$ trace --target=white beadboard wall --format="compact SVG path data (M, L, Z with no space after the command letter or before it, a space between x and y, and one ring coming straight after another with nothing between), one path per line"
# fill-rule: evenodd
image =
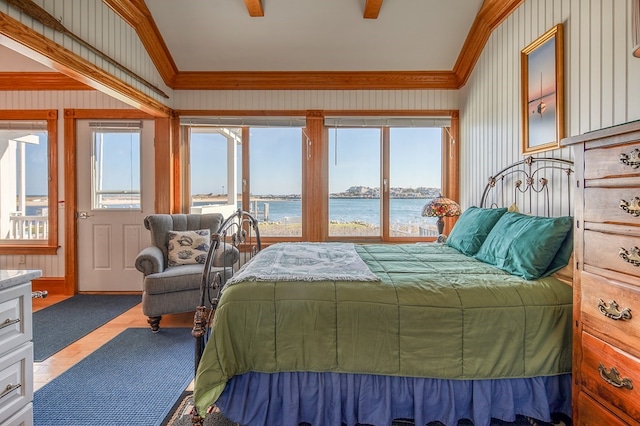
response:
M58 19L67 30L139 76L158 87L172 98L172 90L166 86L135 31L101 0L32 0L39 6ZM168 102L163 97L82 45L68 36L49 28L5 3L0 1L0 11L8 15L93 64L147 95L163 103Z
M64 200L64 109L131 109L129 105L96 91L0 91L0 110L58 109L58 195L60 200ZM19 264L19 256L9 255L0 255L0 269L39 269L43 271L43 277L65 277L64 260L65 251L64 242L64 206L60 206L59 210L58 237L60 248L57 255L31 255L25 256L26 264Z
M570 136L626 122L640 119L640 59L631 56L630 0L527 0L493 32L466 86L460 91L461 135L461 202L464 207L479 204L480 195L489 176L509 164L523 158L521 150L520 51L556 24L563 23L565 32L565 136ZM573 154L569 147L538 154L572 160Z
M458 110L458 90L452 90L270 90L227 90L213 91L181 90L175 91L172 101L172 108L180 110L190 109L205 110L303 110L316 109L329 110Z

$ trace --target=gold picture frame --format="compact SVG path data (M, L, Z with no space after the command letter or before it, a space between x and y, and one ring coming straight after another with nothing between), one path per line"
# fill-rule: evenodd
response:
M560 140L564 137L564 76L563 63L564 59L563 32L563 24L558 24L527 46L521 52L522 151L524 155L558 148Z

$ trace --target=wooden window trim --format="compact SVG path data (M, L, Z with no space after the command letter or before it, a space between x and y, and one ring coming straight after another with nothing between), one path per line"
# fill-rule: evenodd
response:
M3 242L0 246L0 254L5 255L18 255L22 254L39 255L56 255L59 247L58 242L58 130L58 110L4 110L0 111L0 120L47 120L48 166L48 230L48 240L40 244L12 244Z
M311 157L307 159L307 148L303 147L302 170L302 202L303 232L301 237L263 237L264 244L292 241L345 241L344 237L328 237L328 132L324 124L324 116L420 116L429 117L446 116L451 117L451 126L449 130L455 141L452 145L447 134L443 128L442 171L442 188L452 200L459 201L459 118L459 110L305 110L268 111L232 110L178 110L177 114L188 116L306 116L305 136L311 140L310 151ZM386 209L381 210L384 225L380 236L370 237L350 238L349 242L378 243L394 243L428 241L434 241L434 237L389 237L388 194L385 194ZM246 182L246 187L242 186L242 207L248 206L249 196L245 188L250 188L249 129L243 127L243 140L249 143L243 143L242 166L242 175ZM389 166L383 164L382 178L389 178ZM447 218L447 229L451 229L456 219ZM181 183L176 179L176 187L188 188L188 182ZM185 135L181 134L182 143L186 149ZM188 174L181 173L181 179L188 180ZM388 143L381 148L389 150Z

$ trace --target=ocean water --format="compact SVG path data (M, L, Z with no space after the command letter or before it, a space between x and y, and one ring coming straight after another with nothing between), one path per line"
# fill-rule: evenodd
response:
M380 224L380 199L350 198L330 198L329 203L329 221L343 223L352 222L365 222L376 226ZM435 224L436 218L425 217L421 216L422 207L427 203L428 199L411 199L398 198L390 200L390 224ZM300 198L291 200L271 200L254 202L251 207L252 213L257 203L258 213L257 217L260 221L264 221L265 203L269 205L268 221L275 222L300 221L302 209ZM27 206L26 215L36 215L41 214L42 207L32 206ZM206 202L196 202L195 205L214 204Z
M342 223L353 222L363 222L375 225L380 225L381 208L379 199L349 198L330 198L329 203L329 221ZM264 200L253 202L251 206L251 212L254 213L257 204L257 218L261 221L267 220L271 222L282 222L299 221L302 215L302 206L300 198L290 200ZM421 216L422 207L427 203L428 199L418 199L403 198L390 200L390 224L435 224L436 218L427 218ZM265 204L268 204L268 218L264 218ZM205 202L197 202L193 205L212 204Z

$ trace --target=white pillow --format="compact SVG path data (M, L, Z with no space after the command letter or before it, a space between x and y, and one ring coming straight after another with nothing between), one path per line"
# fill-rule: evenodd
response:
M204 264L210 245L210 231L207 229L204 230L186 231L168 231L168 266L173 266L189 264Z

